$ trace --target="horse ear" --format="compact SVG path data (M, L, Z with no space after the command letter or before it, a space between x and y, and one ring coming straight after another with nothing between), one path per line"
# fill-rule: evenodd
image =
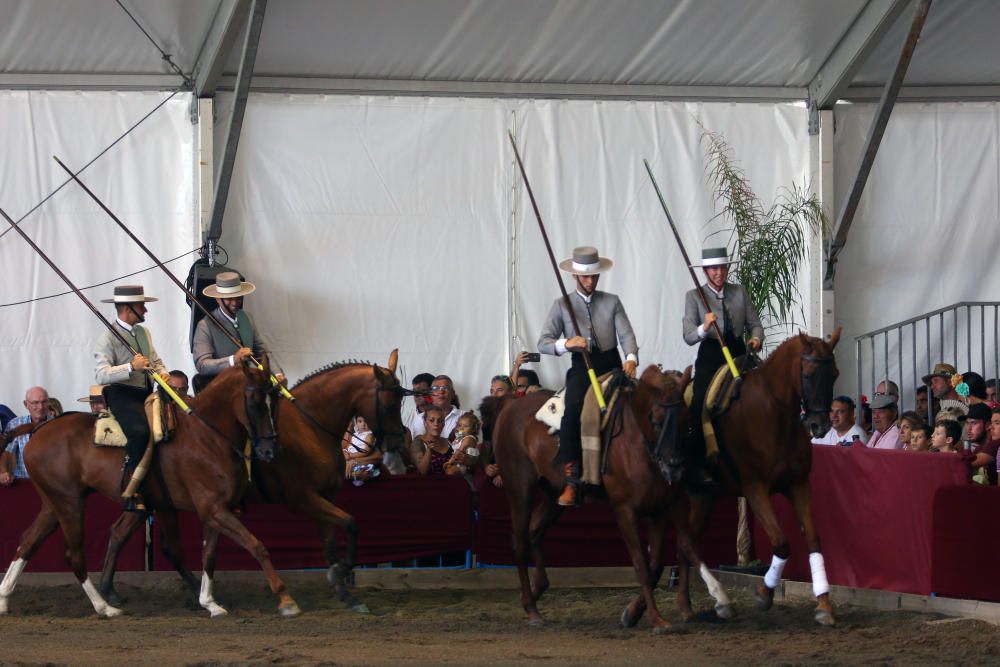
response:
M835 348L840 339L842 331L842 326L838 325L831 335L830 338L830 344L831 348Z
M800 329L799 330L798 338L805 349L812 349L812 343L809 335L805 332Z
M388 362L387 367L390 372L395 375L397 366L398 358L398 348L391 350Z
M692 376L693 366L689 364L685 369L682 376L682 389L688 385L691 380Z

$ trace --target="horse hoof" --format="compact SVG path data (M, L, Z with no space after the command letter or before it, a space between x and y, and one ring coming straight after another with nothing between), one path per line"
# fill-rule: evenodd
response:
M755 591L754 596L754 604L756 609L762 611L767 611L772 607L774 594L773 590L762 587Z
M9 612L8 606L8 602L6 597L0 597L0 615L5 615Z
M224 608L217 604L207 607L211 618L216 618L220 617L227 616L229 612Z
M835 619L832 613L828 611L820 609L821 610L816 610L814 617L817 623L821 625L831 627L835 625L836 623Z
M366 604L362 603L357 603L350 606L351 611L362 614L371 614L371 610Z
M716 604L715 609L716 615L721 619L728 620L734 618L736 614L734 607L730 604Z
M657 625L653 627L652 632L655 635L662 635L666 634L672 630L672 626L668 624L661 625Z
M628 605L623 611L620 619L621 627L626 629L635 627L637 623L637 619L634 619L630 614Z
M529 618L528 623L529 627L538 628L545 626L545 621L540 615Z
M279 615L286 618L296 617L302 613L298 605L294 601L290 601L287 603L282 603L278 609Z
M103 595L108 604L115 607L119 607L123 605L123 599L118 595L116 591L113 590Z
M326 572L326 579L330 586L334 586L337 584L335 570L335 566L330 566Z
M107 618L112 618L120 616L124 613L123 610L109 604L104 610L102 615Z

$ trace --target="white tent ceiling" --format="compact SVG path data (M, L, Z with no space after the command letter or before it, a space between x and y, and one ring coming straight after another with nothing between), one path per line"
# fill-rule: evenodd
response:
M880 0L742 0L420 0L269 0L255 68L255 89L339 88L345 80L514 84L556 87L560 85L706 87L707 97L799 98L866 6ZM173 87L180 82L115 0L0 0L0 21L7 33L0 43L0 87ZM1000 80L1000 56L992 31L1000 22L1000 3L993 0L935 0L906 79L908 86L993 86ZM227 16L234 0L121 0L185 73L194 72L213 23ZM880 86L891 72L912 11L908 6L854 78L854 86ZM236 74L238 48L229 56L226 73Z

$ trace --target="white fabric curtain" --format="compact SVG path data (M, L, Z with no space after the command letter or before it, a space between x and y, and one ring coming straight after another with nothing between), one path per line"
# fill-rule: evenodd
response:
M992 102L972 103L896 104L844 250L840 255L836 280L836 320L844 326L844 342L837 352L841 375L837 390L852 394L857 392L854 337L961 301L996 301L1000 269L996 249L1000 241L1000 105ZM885 374L902 385L904 407L912 409L915 386L934 363L944 361L956 365L959 371L982 371L979 312L973 312L971 321L973 354L970 360L965 352L967 334L964 311L958 321L959 357L950 352L955 326L950 318L945 320L945 356L940 359L938 323L932 323L932 352L928 359L924 328L918 327L916 378L912 371L912 330L903 330L903 369L899 369L899 338L895 332L888 337L888 369L885 364L886 351L881 343L876 346L874 370L871 351L867 343L862 354L862 392L872 395L872 373L877 383ZM839 105L836 112L835 181L839 208L850 186L874 112L873 105ZM986 379L996 365L992 314L987 312Z
M658 362L677 369L693 362L695 352L681 341L682 300L690 282L641 161L649 158L692 256L697 257L708 235L724 226L715 216L697 123L725 135L766 204L780 186L805 183L808 172L806 113L802 104L708 104L253 95L249 100L222 240L233 265L258 284L258 291L246 302L292 380L323 364L349 357L384 363L390 350L398 346L407 381L419 371L451 374L465 407L475 407L494 374L507 372L514 353L535 349L540 327L558 290L505 133L513 128L556 254L562 259L577 245L594 245L617 263L599 287L620 294L639 338L641 365ZM537 367L546 386L558 386L569 360L546 357Z
M22 403L26 388L41 384L68 409L88 409L74 400L87 394L94 381L93 344L103 326L73 294L16 305L9 304L61 293L68 288L13 230L0 237L0 262L5 276L0 289L0 351L4 359L4 381L0 387L0 400L20 415L26 412ZM4 128L4 150L0 152L1 206L16 221L67 178L51 156L58 155L70 168L79 169L169 95L165 93L65 92L0 91L0 119ZM163 259L193 250L199 244L194 201L193 127L188 117L189 98L178 95L81 175L81 179ZM145 269L153 264L76 184L69 184L23 221L23 228L77 286L93 285ZM151 304L147 322L157 349L170 368L191 369L191 358L187 342L188 318L181 294L155 269L84 291L95 302L110 296L114 284L141 284L161 301ZM189 256L170 264L183 278L194 257ZM110 320L115 316L111 305L95 303ZM9 229L1 222L0 233Z

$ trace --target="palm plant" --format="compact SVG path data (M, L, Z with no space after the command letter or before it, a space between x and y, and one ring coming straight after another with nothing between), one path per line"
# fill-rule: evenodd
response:
M754 191L745 172L733 155L733 151L722 135L708 131L702 126L702 140L705 147L707 180L711 183L715 200L721 209L716 217L722 216L732 225L715 233L730 234L727 246L736 248L733 254L739 261L733 275L746 289L752 303L765 322L784 328L794 325L796 309L800 294L797 285L800 268L807 255L808 235L826 229L827 221L818 198L803 186L794 185L779 190L770 206L766 207Z

